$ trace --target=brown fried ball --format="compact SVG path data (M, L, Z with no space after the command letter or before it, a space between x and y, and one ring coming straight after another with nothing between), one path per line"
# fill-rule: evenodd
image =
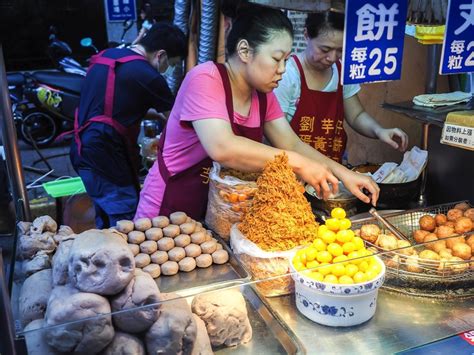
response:
M396 268L397 268L400 262L400 256L398 255L394 255L392 258L386 261L385 262L387 267Z
M466 217L470 218L473 222L474 220L474 208L469 208L469 209L465 211L463 215Z
M473 227L473 223L471 219L467 217L459 217L455 222L455 229L456 233L461 234L466 233L471 231Z
M441 256L439 257L448 259L452 256L452 252L451 249L443 248L436 252Z
M428 215L425 215L421 217L419 221L420 228L423 230L429 231L431 232L435 230L436 226L436 222L434 218L432 216Z
M463 260L467 260L471 258L472 254L471 248L469 245L460 242L453 245L452 252L453 256L459 257L463 259Z
M458 209L450 209L447 213L447 217L448 221L455 221L459 218L463 216L463 211Z
M433 233L428 233L430 234L426 235L423 241L425 243L427 243L426 246L427 249L433 250L433 248L434 242L438 240L438 237Z
M450 226L446 225L442 225L437 228L436 236L437 235L439 239L447 238L453 235L454 235L454 228Z
M413 237L418 244L419 244L423 243L424 237L429 234L431 234L427 231L423 230L417 230L413 233Z
M403 248L398 251L398 253L407 256L415 254L415 252L414 248L407 248L412 245L411 244L409 241L403 240L397 240L397 248Z
M380 234L377 239L375 244L385 250L392 250L397 248L397 239L396 237L392 235L388 235Z
M380 228L377 225L373 224L366 224L368 225L363 225L360 230L360 235L363 239L368 241L373 244L375 243L378 237L381 232Z
M447 248L452 249L453 249L453 246L457 243L465 243L465 238L462 236L458 236L460 237L451 237L446 239L446 242Z
M447 221L444 225L444 226L448 226L453 228L454 230L455 224L453 221Z
M418 273L422 272L422 270L419 265L419 257L417 256L409 256L406 260L406 265L407 271L412 272Z
M466 244L467 244L472 248L470 249L474 249L474 234L472 235L470 235L466 240Z
M431 266L435 265L437 267L439 263L440 257L437 253L431 250L423 250L419 255L420 263L423 263L428 265Z
M465 211L469 209L470 208L469 204L465 202L461 202L461 203L455 205L454 208L457 209L458 209L464 212Z
M448 250L450 249L446 249L446 241L444 240L439 240L433 243L432 244L431 250L432 250L439 254L440 251L443 250Z
M437 214L435 217L435 221L438 227L439 226L440 226L446 223L447 222L447 218L446 215L442 214Z

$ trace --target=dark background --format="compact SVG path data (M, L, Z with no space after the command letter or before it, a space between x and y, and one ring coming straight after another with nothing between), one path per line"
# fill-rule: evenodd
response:
M50 25L56 26L58 30L57 38L69 44L73 52L73 58L84 64L86 59L93 54L90 48L84 48L80 46L80 38L91 37L95 45L101 50L107 46L106 16L103 0L0 0L0 41L2 42L7 71L28 70L53 67L47 53L49 30ZM158 20L172 20L174 0L148 0L152 5L154 17ZM143 1L136 1L138 15Z

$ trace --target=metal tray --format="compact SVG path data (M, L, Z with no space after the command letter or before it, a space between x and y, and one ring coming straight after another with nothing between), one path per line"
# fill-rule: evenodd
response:
M234 283L250 281L251 277L250 274L243 264L238 260L223 239L213 233L213 237L218 241L229 254L229 261L225 264L221 265L213 264L209 267L204 269L198 268L190 272L178 272L176 275L170 276L161 275L155 280L161 292L173 292L185 289L193 289L197 287L202 288L201 292L212 288L216 285L223 287L227 285L230 286Z
M253 284L246 284L241 281L237 281L230 287L234 288L238 287L245 299L247 306L249 320L253 330L252 339L249 343L239 345L235 347L229 347L221 346L212 348L215 354L232 354L243 355L266 354L276 355L277 354L306 354L304 347L293 332L272 309L268 302L256 290ZM219 292L219 290L223 290L222 285L214 284L214 285L194 288L176 292L179 296L187 297L188 304L192 302L192 296L205 292Z
M423 272L419 273L409 272L403 269L403 265L398 264L397 266L387 266L387 272L385 282L385 287L411 295L418 295L434 297L472 297L474 290L474 271L469 269L461 273L450 273L440 274L434 267L426 266L422 266ZM412 245L422 245L416 243L412 236L414 231L419 229L419 220L421 216L428 214L433 216L439 213L445 213L459 202L469 202L467 201L460 201L451 203L416 209L384 215L385 218L411 241ZM352 221L352 228L356 229L365 224L377 224L382 230L386 229L375 218L371 217ZM384 251L380 255L384 261L388 261L395 255L396 251ZM467 259L466 263L471 262ZM473 233L467 233L468 236Z

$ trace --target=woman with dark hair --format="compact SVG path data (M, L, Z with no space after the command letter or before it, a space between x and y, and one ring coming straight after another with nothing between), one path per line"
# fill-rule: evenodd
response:
M405 151L408 144L408 137L400 128L385 129L370 116L364 109L357 95L360 89L359 85L340 85L342 51L344 32L344 14L331 11L317 13L311 13L307 16L304 36L307 42L307 48L303 53L293 56L288 63L286 72L278 88L275 92L284 113L292 128L304 141L335 161L341 162L345 149L347 137L343 127L344 118L356 132L370 138L378 139L401 151Z
M139 204L135 218L167 215L175 211L183 211L193 218L202 220L206 210L208 195L207 175L213 160L227 167L250 172L261 171L267 162L284 151L288 155L290 164L296 173L325 197L337 188L339 177L356 196L367 202L371 200L361 192L364 187L372 194L372 204L378 199L378 187L372 179L350 171L322 155L302 142L290 128L272 91L276 88L285 70L285 63L290 54L293 40L292 24L280 10L258 7L237 16L227 39L227 60L225 64L205 63L198 65L187 74L180 88L174 105L161 139L156 162L149 172L140 195ZM275 147L262 144L264 135Z
M140 11L140 18L142 22L141 28L137 37L132 43L132 45L134 45L138 43L145 35L155 22L155 21L152 15L152 8L150 3L144 3Z

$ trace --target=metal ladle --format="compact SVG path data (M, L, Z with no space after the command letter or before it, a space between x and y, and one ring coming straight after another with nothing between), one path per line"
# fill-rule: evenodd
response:
M409 241L409 239L389 222L383 217L381 216L375 208L370 208L369 213L374 217L381 223L391 232L399 239L407 241Z

